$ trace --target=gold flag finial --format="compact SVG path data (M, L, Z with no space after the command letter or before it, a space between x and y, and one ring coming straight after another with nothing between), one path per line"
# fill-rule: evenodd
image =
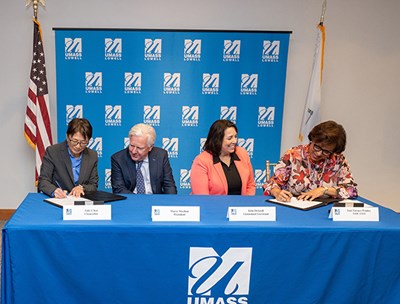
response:
M34 17L36 21L37 20L37 16L39 4L44 7L45 7L45 0L26 0L26 7L32 5L34 13Z
M322 11L320 19L320 25L323 25L325 16L326 8L327 4L327 0L324 0L322 6Z

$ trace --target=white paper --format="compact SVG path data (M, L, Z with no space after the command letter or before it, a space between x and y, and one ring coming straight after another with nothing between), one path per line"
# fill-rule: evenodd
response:
M70 206L74 205L75 201L84 201L85 203L85 205L93 205L93 201L85 198L73 196L68 196L65 198L46 198L45 201L56 205L61 207L66 206Z
M275 202L280 204L289 206L294 207L300 208L301 209L305 209L321 204L321 202L319 201L300 200L299 201L296 197L292 197L290 201L286 202L277 200L278 199L270 199L269 201Z

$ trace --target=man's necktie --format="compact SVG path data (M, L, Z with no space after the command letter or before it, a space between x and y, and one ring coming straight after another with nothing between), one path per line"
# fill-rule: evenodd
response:
M136 172L136 186L137 194L145 194L145 187L143 175L141 171L141 167L143 163L143 161L139 161L138 163L137 161Z

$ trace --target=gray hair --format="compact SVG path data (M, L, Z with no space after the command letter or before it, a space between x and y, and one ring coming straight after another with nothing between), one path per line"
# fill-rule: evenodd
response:
M155 142L156 138L156 134L155 130L152 126L142 123L140 123L135 125L130 129L129 133L129 137L134 136L141 137L146 136L147 138L147 143L149 147L153 146Z

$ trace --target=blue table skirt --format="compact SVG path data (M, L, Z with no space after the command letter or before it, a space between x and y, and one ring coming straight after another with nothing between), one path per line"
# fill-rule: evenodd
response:
M308 212L264 202L268 197L151 195L128 195L128 200L112 202L112 221L62 221L62 209L44 202L45 195L32 193L28 195L3 230L2 303L163 303L210 304L241 303L400 303L400 215L380 206L380 222L334 222L328 218L329 205ZM152 205L181 205L201 207L201 222L166 223L150 221ZM276 206L277 222L229 222L226 217L228 206ZM200 276L194 277L201 266L206 268ZM205 252L203 260L197 257Z

